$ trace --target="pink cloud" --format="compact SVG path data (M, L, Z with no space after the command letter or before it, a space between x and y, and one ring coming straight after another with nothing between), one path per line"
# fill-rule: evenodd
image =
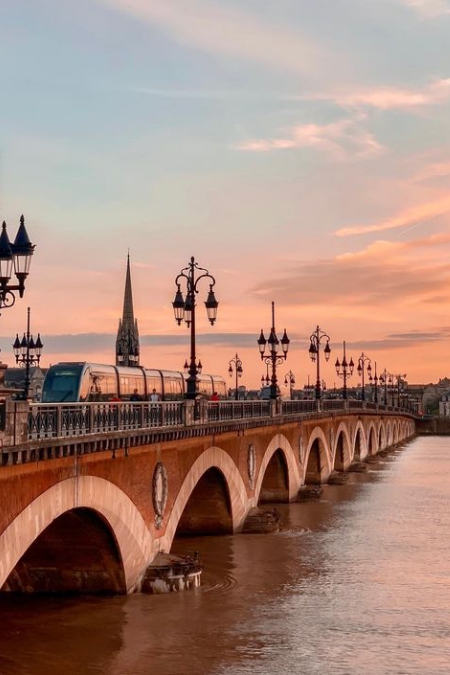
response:
M366 234L372 232L379 232L404 227L416 225L422 221L431 219L444 214L450 211L450 196L446 196L440 199L422 204L417 205L404 211L389 219L380 222L367 225L359 225L341 228L334 233L341 237L352 235Z
M419 12L420 14L431 18L447 14L450 14L450 5L447 0L402 0L403 3Z
M426 181L431 179L445 177L450 175L450 162L439 162L428 165L424 168L413 178L413 182L417 182Z
M427 86L420 89L407 89L388 87L365 89L354 92L337 91L306 95L292 98L294 100L313 100L332 101L340 106L353 108L370 107L382 110L397 109L405 109L444 104L450 97L450 78L436 80Z
M261 139L244 142L238 145L238 149L251 152L264 152L289 149L316 148L332 155L337 159L344 159L352 156L365 157L379 155L384 149L368 131L363 128L360 123L361 116L352 119L346 119L324 125L310 124L296 126L290 129L285 137L270 139Z

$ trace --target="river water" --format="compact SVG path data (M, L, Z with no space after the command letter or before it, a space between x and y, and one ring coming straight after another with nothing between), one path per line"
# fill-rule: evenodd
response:
M189 553L198 550L205 565L201 588L179 594L86 599L0 598L0 675L292 675L447 675L450 671L450 437L417 438L370 467L368 474L352 474L345 486L325 486L321 501L277 506L282 513L285 528L278 534L199 538L177 542L174 552Z

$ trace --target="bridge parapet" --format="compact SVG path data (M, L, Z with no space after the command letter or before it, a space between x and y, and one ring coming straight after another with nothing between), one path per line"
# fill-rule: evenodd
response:
M127 454L130 447L229 432L245 433L248 429L316 419L332 418L338 415L398 415L415 417L407 411L361 401L330 400L317 401L313 400L281 401L246 401L196 402L192 401L117 403L77 403L50 405L11 401L7 402L6 425L0 452L0 466L30 462L108 450L113 453L120 448Z

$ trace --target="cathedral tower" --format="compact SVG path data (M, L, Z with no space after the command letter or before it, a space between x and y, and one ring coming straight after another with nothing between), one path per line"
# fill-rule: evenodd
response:
M119 324L116 342L116 365L125 366L139 366L139 335L137 321L134 317L130 265L130 258L128 253L123 309L123 315L121 320L119 320Z

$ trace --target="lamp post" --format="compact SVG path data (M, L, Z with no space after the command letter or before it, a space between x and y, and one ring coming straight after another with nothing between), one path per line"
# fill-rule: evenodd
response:
M200 267L192 256L189 265L181 270L175 280L177 288L173 305L175 320L179 326L184 319L188 328L190 327L190 360L185 362L185 368L188 372L186 398L195 399L198 393L198 382L197 375L201 372L202 366L201 362L196 360L196 335L195 331L196 297L199 282L203 279L210 279L208 296L205 305L208 319L213 326L216 320L218 304L214 294L215 279L207 269ZM181 287L182 282L186 287L186 298L184 298Z
M353 376L354 364L352 357L349 362L347 362L346 355L346 343L347 342L343 341L343 357L341 363L337 357L335 364L336 374L343 379L343 399L346 400L347 398L347 378Z
M311 334L309 352L311 360L316 363L316 378L315 397L318 401L321 397L320 361L320 345L322 340L326 340L326 344L323 349L326 361L329 361L331 350L329 343L330 337L317 326L315 331Z
M266 341L262 328L260 336L257 341L259 348L261 359L269 368L270 364L272 369L270 384L271 388L270 393L270 399L277 399L277 382L276 367L286 359L290 341L285 330L280 341L276 335L275 322L275 305L272 300L272 325L270 335ZM282 353L280 356L278 352L278 347L281 342ZM266 345L268 345L268 354L265 353Z
M289 371L285 376L284 382L285 386L289 386L290 400L293 400L293 394L295 382L295 377L294 373L290 370Z
M238 378L242 377L243 369L243 365L241 360L236 352L236 356L229 361L229 367L228 371L231 378L234 371L235 377L235 400L237 401L239 397L238 394Z
M261 387L268 386L270 385L271 377L270 379L269 370L269 365L270 364L266 363L266 374L264 377L264 373L261 377Z
M393 390L396 386L397 390L397 407L400 408L401 397L401 393L403 393L404 387L405 377L406 379L406 373L404 374L400 374L392 376L396 379L396 383L393 384Z
M0 237L0 309L13 306L15 302L15 292L19 292L19 298L23 297L25 286L25 281L29 273L31 261L35 246L30 241L25 226L24 216L22 215L20 219L20 224L13 244L9 241L6 222L2 223L2 231ZM17 279L18 284L11 284L10 282L13 270Z
M365 373L366 369L370 378L371 372L371 359L362 352L362 353L358 360L358 364L357 369L358 373L361 378L361 384L362 388L361 397L364 402L365 400Z
M28 306L27 311L27 329L23 336L22 340L20 340L17 333L13 346L13 349L17 364L21 367L25 367L25 381L23 399L27 400L29 396L30 384L30 367L39 365L43 345L39 333L35 342L33 336L30 332L30 309Z
M388 386L392 385L392 374L388 372L385 368L381 375L379 379L381 384L384 386L384 405L388 406Z
M310 377L308 374L308 380L307 384L304 385L303 389L306 394L307 399L314 398L314 394L315 386L311 384L310 383Z
M374 365L374 376L372 377L371 371L369 374L369 381L374 383L374 402L378 404L378 385L379 379L381 382L381 377L380 375L380 379L377 374L377 363L375 360Z

